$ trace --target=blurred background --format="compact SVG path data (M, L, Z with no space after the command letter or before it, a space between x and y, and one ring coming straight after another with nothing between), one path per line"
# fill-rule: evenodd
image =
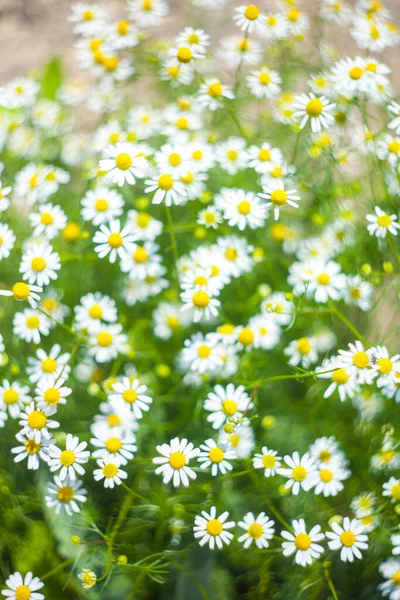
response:
M57 55L61 56L69 71L75 73L76 69L73 50L74 38L71 24L67 20L73 0L0 0L0 38L2 46L3 59L0 63L0 84L39 67L52 56ZM228 1L226 10L210 11L195 11L202 22L185 20L185 14L190 8L190 0L169 0L172 12L165 21L165 26L156 30L156 36L169 37L178 32L183 24L204 27L211 33L217 29L220 37L222 25L227 34L236 29L231 19L232 8L247 2L240 0ZM100 4L104 4L117 18L122 18L127 0L98 0ZM400 25L400 0L384 0L384 4L392 13L395 22ZM394 70L400 59L398 51L390 51L381 59ZM343 51L354 52L355 48L348 37L339 41L336 34L335 42ZM319 4L319 0L303 0L302 5L308 14L315 12ZM276 10L276 0L260 0L255 3L264 10ZM348 0L349 4L355 6L357 2Z

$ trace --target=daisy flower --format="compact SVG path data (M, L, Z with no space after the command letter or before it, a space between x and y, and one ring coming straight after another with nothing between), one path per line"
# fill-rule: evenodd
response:
M193 309L193 321L196 323L203 319L207 320L218 315L218 309L220 305L220 301L212 296L209 289L204 289L205 286L197 286L197 285L192 288L187 289L182 292L180 296L183 303L182 310L186 311L187 310Z
M316 341L311 337L303 337L292 341L284 350L284 354L289 357L288 362L293 365L301 364L304 368L318 361L318 351Z
M194 479L197 477L195 472L188 466L190 459L198 455L200 449L194 448L193 444L188 442L185 438L181 440L177 437L170 441L170 445L165 443L161 446L157 446L157 450L161 456L153 458L153 464L159 464L155 471L156 474L162 474L164 484L168 484L172 479L174 487L178 487L182 483L185 487L189 486L189 478Z
M82 476L85 472L84 468L80 465L88 463L90 452L85 450L87 446L86 442L79 442L79 438L70 434L67 434L66 441L66 449L62 451L55 445L49 445L49 460L48 462L51 472L60 470L59 477L61 481L65 480L68 477L72 482L76 477L76 473Z
M128 5L128 14L137 25L140 28L145 28L158 26L162 24L165 16L169 13L169 8L168 3L164 0L129 0Z
M350 471L344 469L340 462L331 461L329 465L320 467L317 472L316 481L317 481L314 492L317 496L322 493L324 497L335 496L344 489L342 481L348 479L351 475Z
M214 373L223 366L223 361L219 352L220 348L215 340L214 340L209 336L204 336L199 333L193 336L189 339L185 340L183 349L181 355L181 363L183 367L201 375L205 373L214 372Z
M363 281L359 275L347 277L347 283L344 300L349 305L357 305L362 311L367 311L371 306L374 289L373 285L367 281Z
M57 272L61 267L59 255L56 251L55 253L51 245L43 244L32 244L29 248L22 256L19 271L22 275L23 279L28 281L29 284L35 284L39 286L47 286L50 282L50 280L54 280L58 277Z
M21 419L19 422L22 428L20 432L21 435L27 435L32 436L36 443L41 442L42 438L47 439L52 438L49 429L54 429L59 427L59 423L49 418L56 413L56 407L48 407L45 409L40 410L36 407L34 401L20 414Z
M249 458L254 449L255 443L254 433L251 427L246 424L242 424L235 427L233 433L228 433L222 428L219 433L218 443L222 447L233 449L236 453L237 458Z
M375 206L375 214L369 214L365 216L369 224L367 228L371 236L375 235L378 238L384 238L387 236L388 232L397 237L397 230L400 229L400 225L397 221L397 214L392 214L390 215L386 213L379 207Z
M152 398L146 394L147 386L141 385L139 380L136 378L123 377L122 380L113 384L112 388L114 392L110 394L109 399L111 405L117 407L118 407L120 403L124 404L131 409L137 419L142 419L143 413L148 411L152 402Z
M121 194L115 190L109 189L107 187L101 186L93 190L88 190L81 201L81 215L83 220L92 222L95 227L108 222L113 221L122 214L124 204L124 200Z
M97 460L97 464L100 468L93 471L94 480L97 481L104 480L104 488L113 488L117 485L121 485L123 479L128 477L127 473L121 469L122 459L118 454L110 454Z
M339 363L351 374L355 374L356 379L358 384L372 384L372 378L371 371L372 349L365 349L363 343L357 340L354 344L350 343L348 345L350 350L347 351L339 349Z
M308 453L304 454L301 458L297 451L290 455L284 456L284 462L287 468L278 468L277 473L287 478L288 480L285 484L285 489L291 489L294 495L298 495L300 490L308 491L316 484L316 465Z
M285 190L284 185L280 180L274 186L270 185L265 188L263 192L257 195L268 200L266 207L269 208L273 208L274 216L275 220L278 220L280 213L280 209L283 205L287 204L296 208L298 208L298 201L301 197L297 195L297 191L295 189Z
M108 145L104 152L104 158L100 160L99 165L100 170L106 172L106 179L121 187L126 182L131 185L135 184L137 178L143 178L147 166L147 162L145 158L136 154L135 148L132 144L124 142L120 142L115 145Z
M59 205L43 204L38 207L38 212L32 212L29 216L30 223L33 228L33 236L39 236L43 235L50 240L57 236L60 231L64 229L67 223L67 217Z
M97 581L97 576L92 570L88 569L84 569L81 573L78 574L78 578L82 581L82 587L85 589L89 589L95 586L95 585Z
M309 263L311 273L306 292L307 297L313 297L316 302L327 303L329 299L336 300L340 299L344 293L346 286L346 276L341 273L341 268L339 264L333 261L316 260Z
M350 371L340 366L337 360L334 359L330 361L324 361L320 367L317 367L316 371L331 371L333 372L320 373L316 376L319 378L330 379L331 383L324 394L324 398L329 398L337 391L342 402L343 402L348 398L346 397L352 398L358 387L354 377L352 377Z
M207 417L207 421L211 423L214 429L220 429L228 419L233 418L240 417L243 411L247 408L252 408L253 404L250 400L249 396L242 385L236 388L231 382L225 388L220 385L216 385L213 392L209 393L204 403L204 409L212 414Z
M400 501L400 479L396 479L395 477L391 477L388 481L383 484L383 490L382 495L391 498L391 502L396 502Z
M71 388L64 386L66 379L58 375L47 375L38 382L35 391L35 400L39 409L45 408L48 406L54 406L60 404L66 404L66 399L72 392Z
M43 291L42 287L33 285L29 285L23 282L18 282L13 285L12 290L0 290L0 296L14 296L15 299L19 301L25 301L27 300L32 308L36 308L37 303L40 299L39 293Z
M390 600L399 600L400 596L400 560L391 558L380 564L379 569L380 574L387 580L378 585L378 589L381 592L382 596L388 596Z
M198 52L203 55L210 43L209 41L210 37L203 29L195 29L192 27L185 27L183 31L179 33L176 39L177 44L181 46L187 46L191 48L194 52Z
M264 469L264 476L269 477L274 476L277 472L277 471L281 466L281 458L276 450L269 449L265 446L261 448L261 453L256 453L252 460L254 469Z
M278 72L267 67L263 66L260 69L249 72L251 73L246 78L247 86L252 94L257 98L266 98L271 99L276 97L280 94L282 79Z
M245 530L245 534L244 534L238 538L238 542L243 543L244 548L250 547L254 541L256 546L260 549L269 547L269 542L273 537L276 529L274 528L275 522L268 517L263 511L256 518L252 512L248 512L243 518L243 520L238 522L238 526Z
M378 387L382 387L390 382L395 371L395 369L400 370L400 355L398 354L390 356L386 347L378 346L371 349L371 375L374 377L378 377L377 383Z
M163 173L156 179L145 180L146 189L145 187L145 194L150 193L155 191L152 202L154 204L159 204L164 201L167 207L173 204L177 205L182 204L186 201L186 192L181 182L168 173Z
M331 524L332 532L327 531L326 536L329 540L328 545L330 550L340 550L340 557L342 561L347 562L345 561L353 562L354 558L361 559L362 555L361 550L366 550L368 547L368 537L364 532L364 527L357 518L351 520L346 516L341 527L336 521Z
M135 444L136 438L132 433L128 434L122 428L114 427L111 435L106 429L98 430L97 432L97 436L91 439L91 444L100 449L94 451L91 455L95 458L105 458L109 455L119 454L121 461L121 465L126 465L134 456L134 452L138 451Z
M320 544L316 543L324 539L324 535L321 531L321 526L317 525L312 528L309 533L307 533L304 519L300 519L292 522L294 534L287 531L282 531L281 534L287 541L282 543L283 552L284 556L290 556L295 553L295 563L304 567L313 563L313 559L318 558L324 552L324 548Z
M223 216L228 221L228 225L232 227L237 226L242 231L247 227L254 229L264 225L267 214L267 207L264 203L260 201L254 193L241 190L228 189L215 199L217 207L223 210Z
M248 166L260 174L265 173L272 167L282 163L283 159L282 152L277 148L272 148L270 144L264 141L260 146L252 145L248 150Z
M197 460L201 464L200 469L206 469L211 466L211 475L216 476L219 472L223 475L232 470L232 465L227 461L236 458L236 453L232 450L227 450L222 448L211 438L200 445L200 451Z
M231 137L217 145L216 158L222 169L226 170L230 175L234 175L248 166L248 155L246 147L246 143L243 138L235 137Z
M222 217L220 211L214 205L210 205L205 209L204 209L198 213L197 221L200 225L204 225L207 228L214 229L218 229L218 227L222 222Z
M64 480L56 476L54 479L54 483L50 482L47 487L47 495L45 497L46 505L51 508L55 508L55 512L58 516L64 509L67 515L71 516L75 513L79 513L81 509L78 503L85 503L87 500L86 491L81 482L81 481L67 477Z
M59 344L54 344L48 353L39 347L36 351L36 357L28 357L28 363L27 372L32 383L37 383L42 378L50 375L56 378L62 373L66 379L68 377L70 369L69 365L67 364L70 356L69 353L65 353L61 354L61 348Z
M232 91L231 87L226 84L224 84L218 79L208 79L200 85L198 100L201 106L210 110L214 111L224 106L224 99L231 100L235 98L234 92Z
M41 336L47 336L50 332L51 323L48 318L36 310L32 309L26 309L22 312L19 312L14 315L13 324L13 331L16 336L28 343L32 342L35 344L39 344L41 340Z
M251 33L255 27L259 30L263 28L263 20L264 18L258 6L254 5L243 5L235 8L235 12L237 13L233 18L236 22L237 26L244 31Z
M122 333L122 325L118 323L114 324L102 325L96 332L91 334L89 340L89 355L94 357L97 362L104 363L116 358L120 352L124 351L128 338L126 334Z
M30 403L32 399L29 394L29 387L16 382L9 383L5 378L0 386L0 410L8 412L11 418L15 419L19 417L22 409L25 405Z
M308 96L304 94L295 97L293 105L295 111L293 114L293 119L300 121L300 130L304 128L310 118L312 133L318 133L323 128L327 129L334 121L334 117L331 113L336 104L330 102L325 96L316 97L312 92Z
M45 596L37 590L42 589L44 585L38 577L33 577L33 573L29 572L23 577L19 572L15 572L9 576L5 583L8 589L2 590L2 594L9 600L23 600L27 599L34 600L44 600Z
M139 212L135 210L130 210L127 214L127 222L130 226L133 233L136 236L137 240L144 241L153 241L161 234L163 227L162 222L156 219L150 214L147 212Z
M17 440L21 445L12 448L10 453L15 454L14 462L18 463L28 458L27 465L28 470L37 470L40 464L40 460L48 464L49 456L49 446L52 442L52 438L47 439L43 438L38 442L32 434L27 433L23 434L19 433L15 435Z
M193 529L195 538L199 540L199 545L202 546L208 544L210 549L213 551L216 545L218 549L222 549L223 544L229 545L234 536L229 530L235 526L235 522L227 522L227 518L229 517L229 512L225 511L221 515L217 517L217 510L215 506L212 506L209 513L202 511L201 514L196 516Z
M109 255L109 262L114 263L117 258L123 259L128 253L132 251L133 245L136 238L131 232L129 225L127 225L121 229L121 225L119 220L114 220L107 224L102 224L99 229L95 234L93 238L93 243L96 244L95 251L101 259Z
M101 322L114 323L117 321L117 308L114 300L108 296L103 295L99 292L87 294L80 299L80 304L75 307L75 328L79 330L87 329L90 332L97 332L101 326Z

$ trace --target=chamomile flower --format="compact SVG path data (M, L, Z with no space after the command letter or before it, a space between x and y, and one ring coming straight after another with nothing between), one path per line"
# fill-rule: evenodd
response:
M310 265L311 275L307 287L306 293L308 297L313 297L316 302L327 303L329 299L336 300L340 299L343 294L346 287L346 276L341 273L341 268L339 264L333 261L315 260Z
M220 211L216 206L210 205L206 208L199 212L197 219L197 223L203 225L207 228L212 229L218 229L218 227L222 222L222 216Z
M223 475L232 470L232 465L228 461L236 458L236 454L234 450L227 450L221 447L211 438L200 445L200 450L197 459L200 464L200 469L208 469L211 465L211 475L216 476L219 472Z
M38 236L43 235L50 240L57 236L60 231L64 229L67 223L67 217L59 205L43 204L38 207L38 212L32 212L29 216L30 223L33 227L33 236Z
M388 481L383 484L383 488L382 495L391 498L391 502L400 502L400 479L396 479L395 477L391 477Z
M172 480L174 487L178 487L182 483L185 487L189 486L189 479L196 479L196 473L189 466L189 460L199 454L199 449L195 448L193 444L184 438L180 440L178 436L170 441L170 444L165 443L162 445L157 446L157 451L161 456L153 458L153 463L160 466L156 468L155 473L162 475L164 484L168 484Z
M246 78L247 86L252 94L257 98L267 98L271 99L277 97L280 93L282 80L278 72L267 67L264 66L259 69L250 72L250 74Z
M109 398L110 404L117 409L120 403L125 404L133 413L136 419L142 419L143 413L148 411L152 402L152 398L146 394L147 386L139 383L141 382L136 378L131 379L128 377L124 377L121 382L120 380L112 385L113 393L110 394Z
M236 22L237 26L244 31L251 33L255 27L258 30L262 29L263 23L263 16L258 6L254 5L243 5L235 8L236 15L233 17Z
M15 455L14 462L18 463L28 458L27 465L28 470L37 470L40 465L40 460L48 464L49 456L49 446L53 441L51 437L48 439L43 438L36 442L35 436L31 433L24 433L26 434L16 433L16 439L21 445L11 448L11 453Z
M130 210L127 215L128 219L127 222L136 238L141 241L153 241L161 234L163 226L162 222L154 218L150 213L142 211Z
M187 195L183 185L180 180L166 172L159 175L158 179L152 179L144 181L146 185L145 194L155 192L152 200L153 204L159 204L163 202L168 206L181 204L185 203Z
M378 590L381 592L382 596L388 596L390 600L399 600L400 596L400 560L396 559L390 558L379 565L379 572L386 580L378 585Z
M48 462L51 472L60 470L59 477L61 481L65 480L68 477L72 482L76 477L76 473L82 476L85 472L84 468L80 465L86 464L89 459L90 452L86 450L87 444L86 442L79 442L79 438L70 434L67 434L66 441L66 446L65 450L60 450L56 445L49 445L49 460Z
M133 458L137 448L135 444L136 439L133 433L128 434L121 428L115 427L111 433L105 429L97 430L97 436L91 439L91 444L97 448L99 448L92 453L93 458L104 458L110 455L118 454L121 459L121 465L125 465Z
M127 341L127 336L122 331L122 327L119 323L107 325L102 324L95 333L92 333L89 339L89 355L94 357L95 360L100 363L107 362L117 357L120 352L124 351Z
M12 296L18 301L27 301L33 309L37 307L37 303L40 299L39 293L43 291L42 287L33 285L29 285L23 282L18 282L13 285L12 290L0 290L0 296Z
M52 245L42 244L32 244L22 255L19 271L22 275L22 278L30 284L35 284L39 286L45 286L49 284L51 280L56 280L58 276L57 272L61 267L59 254L53 250Z
M359 275L347 277L347 285L344 299L346 304L358 306L361 310L366 311L370 308L372 301L372 297L374 289L372 284L366 281L363 281Z
M50 375L48 374L38 382L35 391L35 400L39 409L44 409L48 406L56 406L60 404L66 404L66 398L71 394L72 389L64 385L66 379L59 375Z
M47 494L45 498L46 505L51 508L55 508L55 512L58 516L64 510L67 515L71 516L75 513L79 513L81 509L78 503L83 503L87 501L86 491L81 482L77 479L68 477L63 479L58 476L54 477L54 482L49 482L47 489Z
M248 512L243 518L243 520L238 522L238 526L245 530L245 534L244 534L238 538L238 542L243 544L244 548L247 548L251 546L253 542L260 549L269 547L269 541L273 538L275 531L274 526L276 522L272 520L262 511L256 518L252 512Z
M209 289L204 289L204 286L196 286L183 291L180 296L183 303L182 310L189 310L193 311L193 321L196 323L204 319L207 320L218 315L218 309L220 305L220 302L217 298L213 297Z
M375 206L375 214L370 214L366 215L366 218L369 223L367 227L368 231L372 237L374 235L378 238L386 238L389 233L395 236L397 236L398 229L400 229L400 225L397 221L398 215L385 213L379 206Z
M230 189L225 191L226 193L221 194L220 199L216 198L216 204L223 212L223 216L228 222L228 226L237 226L242 231L247 227L253 229L264 226L267 213L267 208L265 203L261 202L254 193L245 191L240 189L236 190Z
M15 419L19 417L22 409L25 405L30 403L32 399L29 394L29 387L23 385L16 381L11 383L7 380L5 378L0 386L0 410L3 411L8 412L11 418Z
M277 473L287 478L288 480L285 484L285 489L291 489L294 495L298 495L300 490L308 491L316 484L316 465L308 453L304 454L301 458L299 453L297 451L292 454L292 456L288 455L283 458L286 468L277 468Z
M233 100L235 96L230 86L224 84L218 79L208 79L200 85L198 100L201 106L210 110L214 111L224 106L224 100Z
M372 352L371 349L365 349L363 343L357 340L354 344L350 343L348 351L342 350L339 349L339 363L351 374L355 375L357 383L361 384L365 383L368 384L372 383L372 376L370 371L371 367Z
M248 408L252 408L253 404L245 390L244 386L235 387L231 382L225 388L220 385L216 385L213 392L209 393L204 403L204 409L211 414L207 417L207 421L211 423L214 429L219 430L228 419L238 417Z
M318 495L322 493L324 497L335 496L345 488L342 481L348 479L351 475L350 471L346 470L339 462L332 461L327 465L323 465L318 469L316 477L317 482L314 489L314 493Z
M28 357L28 363L27 372L32 383L36 383L43 377L52 376L55 378L59 377L62 373L65 378L69 376L70 369L68 362L70 356L69 353L61 353L61 346L58 344L54 344L49 352L47 352L39 347L36 352L36 357Z
M75 307L75 328L79 330L87 329L90 333L95 332L101 327L101 322L114 323L117 321L117 308L114 300L108 296L103 295L99 292L87 294L80 299L80 304Z
M99 481L104 480L104 488L113 488L117 485L121 485L123 479L127 479L128 475L125 471L120 468L122 461L121 457L117 454L110 454L97 460L97 464L99 468L94 470L93 475L95 481Z
M391 381L393 376L396 371L400 370L400 355L398 354L391 356L385 346L379 346L371 349L371 373L372 377L378 377L377 382L378 387L382 387L386 385Z
M128 7L128 13L129 15L139 28L145 28L158 26L162 24L165 16L169 13L168 3L164 0L129 0Z
M300 197L295 189L285 189L285 185L280 181L272 185L267 186L259 196L268 200L266 207L274 209L273 210L275 220L278 220L280 215L280 208L287 204L298 209L298 201Z
M84 221L91 221L94 226L97 226L114 220L121 215L124 204L123 196L115 190L100 186L93 190L88 190L81 201L81 216Z
M248 244L244 238L233 236L227 236L217 240L218 249L222 254L222 265L227 275L233 277L238 277L243 273L250 271L254 263L251 253L254 249L254 247Z
M340 365L340 363L334 359L330 361L324 361L321 366L316 369L319 372L317 376L324 379L330 379L331 382L324 394L324 398L329 398L337 391L342 402L344 402L348 397L352 398L355 392L358 388L356 381L351 372Z
M324 551L324 549L318 542L322 541L325 537L321 530L321 525L316 525L307 534L306 525L304 519L300 519L292 521L293 534L287 531L282 531L281 534L287 541L282 543L283 552L284 556L290 556L295 553L295 563L304 566L312 564L313 560L319 558Z
M269 449L265 446L261 448L261 453L256 453L252 461L254 469L264 469L264 476L269 477L274 476L277 472L277 471L281 466L281 458L276 450Z
M237 458L249 458L254 450L255 442L254 433L250 425L244 423L235 427L234 432L226 432L223 427L219 433L218 442L220 446L224 446L229 449L233 449L235 451Z
M324 437L317 438L313 444L309 447L309 453L316 464L319 468L323 468L333 462L345 465L346 461L344 456L340 449L335 437L331 436L330 437L322 436Z
M26 309L22 312L19 312L14 315L13 324L13 331L16 336L28 343L32 342L35 344L39 344L41 340L41 336L47 336L50 332L51 325L49 320L46 316L34 309Z
M329 540L328 545L330 550L340 550L340 557L343 562L353 562L355 558L360 559L362 558L361 550L366 550L368 547L368 537L364 532L364 527L357 518L351 520L346 516L341 527L336 521L331 523L332 532L327 531L326 536Z
M129 225L122 227L119 220L114 220L107 224L102 224L99 229L95 234L93 238L93 243L96 244L95 251L101 259L107 256L109 257L109 262L114 263L117 258L123 259L132 250L135 237L132 233Z
M86 36L95 36L104 26L107 16L107 10L97 4L85 3L77 3L72 5L72 12L68 19L71 22L76 23L73 29L74 33Z
M238 172L245 169L248 164L248 156L246 148L246 143L243 138L235 137L231 137L219 144L216 153L216 158L222 169L226 170L230 175L234 175Z
M49 418L56 413L57 408L53 406L49 406L45 409L39 410L33 401L29 406L26 407L25 412L21 412L19 424L20 424L22 428L20 432L23 435L31 436L37 444L43 439L51 439L51 434L49 430L58 428L59 424L58 422Z
M316 133L320 132L322 128L326 129L334 122L334 118L331 112L335 106L335 103L330 103L328 99L323 96L318 97L311 93L308 96L304 94L295 97L293 105L294 110L293 119L300 121L300 129L304 128L310 119L312 132Z
M44 600L45 596L37 590L43 589L44 584L38 577L34 577L32 573L28 572L24 578L19 572L15 572L9 576L5 583L7 587L7 589L2 590L2 594L9 600L22 600L26 599L35 600Z
M134 185L137 178L143 178L147 167L147 160L142 156L138 155L133 145L129 143L121 142L114 145L109 145L105 150L103 156L99 163L100 170L107 172L106 178L115 184L121 187L126 183L130 185Z
M282 163L283 158L281 150L277 148L272 148L270 144L266 142L264 142L259 146L252 145L248 150L248 167L254 169L258 173L262 174L267 172L275 165Z
M209 513L202 511L201 514L196 516L193 529L195 538L199 540L199 545L203 546L207 544L212 551L216 547L221 550L224 544L229 545L234 536L229 530L235 526L235 521L228 522L229 513L226 511L217 517L217 510L215 506L212 506Z
M313 338L304 336L289 343L289 344L284 350L284 354L289 357L288 362L294 366L301 364L304 368L318 361L318 352L317 345Z

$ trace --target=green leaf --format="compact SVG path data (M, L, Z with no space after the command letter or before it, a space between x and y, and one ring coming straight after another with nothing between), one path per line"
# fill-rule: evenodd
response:
M41 93L42 97L52 100L56 98L57 91L58 91L62 83L63 77L63 70L61 61L60 57L54 57L48 64L45 71L42 81L42 89Z

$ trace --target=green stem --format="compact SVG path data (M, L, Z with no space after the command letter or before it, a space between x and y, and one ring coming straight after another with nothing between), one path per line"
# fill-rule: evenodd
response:
M332 580L327 566L325 566L324 569L324 573L329 587L333 597L333 600L339 600L338 595L336 591L335 587Z
M298 373L289 375L280 375L269 377L264 379L258 380L250 384L246 385L246 388L254 388L255 386L259 386L263 383L267 383L277 381L295 379L301 379L315 376L332 372L336 369L331 369L327 371L314 371L302 373Z
M40 577L41 581L44 581L49 578L68 565L76 560L75 557L72 557L61 563L51 570L47 572L47 573Z
M360 332L342 312L332 303L330 304L332 311L360 341L362 341L366 346L371 347L371 345L364 336Z
M395 247L393 241L391 234L388 231L387 239L389 247L394 257L397 264L398 265L400 266L400 259L399 255L398 255Z

